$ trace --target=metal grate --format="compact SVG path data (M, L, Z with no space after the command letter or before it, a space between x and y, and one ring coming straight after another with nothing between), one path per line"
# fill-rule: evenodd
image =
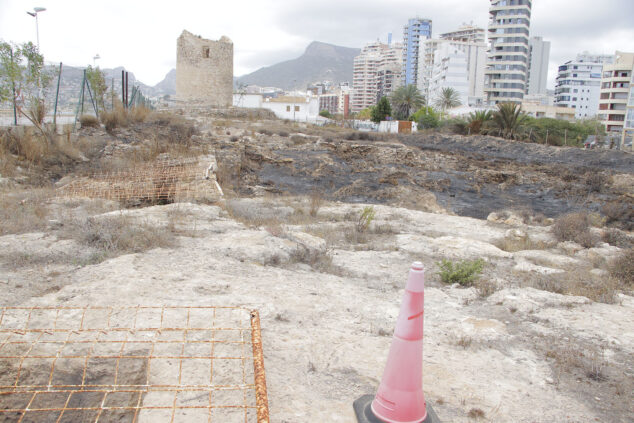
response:
M63 197L76 198L81 197L105 199L124 202L144 202L154 204L164 202L174 202L190 200L212 199L217 198L221 191L214 174L208 170L212 159L208 157L172 160L160 160L150 164L139 165L133 169L111 173L97 174L89 178L80 178L70 182L58 189L59 195Z
M268 407L258 312L238 307L64 307L58 308L36 307L29 308L13 307L0 308L0 422L167 422L268 423Z

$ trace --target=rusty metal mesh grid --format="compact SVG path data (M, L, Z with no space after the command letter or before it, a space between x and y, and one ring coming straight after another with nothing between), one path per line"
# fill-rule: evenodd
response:
M268 422L268 408L258 312L242 308L222 307L92 307L28 308L12 307L0 308L0 422L212 422L233 423Z
M164 202L175 202L187 200L208 199L219 194L218 187L214 174L208 172L209 160L205 158L191 158L189 159L169 159L159 160L153 163L141 165L129 170L108 173L96 174L88 178L82 178L72 181L58 189L58 193L61 197L76 198L99 198L123 202L138 202L154 204Z

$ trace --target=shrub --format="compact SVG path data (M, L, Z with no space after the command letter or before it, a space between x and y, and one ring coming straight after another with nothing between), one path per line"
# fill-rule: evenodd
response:
M278 134L281 137L289 137L289 133L286 131L281 130L283 131L278 131L277 135Z
M634 248L630 248L623 253L623 254L613 261L609 268L610 274L619 281L626 286L631 287L634 285Z
M140 123L145 121L149 115L151 111L147 108L143 106L137 106L130 109L129 110L128 115L131 121L136 123Z
M417 122L419 129L426 129L435 128L440 125L440 114L431 107L425 106L420 109L412 115L413 120Z
M481 273L484 267L484 260L482 259L473 260L473 261L466 260L455 263L449 260L444 259L438 263L440 270L439 274L442 282L448 284L457 283L463 286L471 286Z
M305 136L299 135L294 135L290 138L294 145L299 145L304 144L307 142L307 138Z
M602 173L598 172L593 172L588 174L585 178L585 185L589 192L601 192L604 187L609 183L609 178Z
M556 220L551 230L556 239L561 242L566 241L573 241L578 243L587 248L594 246L598 240L597 237L590 233L590 219L587 213L571 213L560 217Z
M359 232L366 232L369 227L375 216L375 211L373 206L366 206L362 211L357 221L356 228Z
M634 245L634 238L626 233L618 229L613 228L609 228L603 232L602 236L602 240L607 243L614 246L621 248L632 248Z
M321 192L317 190L316 190L311 193L310 198L310 210L309 212L310 216L315 217L317 216L318 211L321 206L323 202L323 196Z
M602 207L601 212L605 215L608 224L615 223L627 230L632 230L634 227L634 207L626 202L614 201L607 203Z
M80 123L82 128L87 127L97 128L100 126L99 121L96 116L91 115L87 115L85 114L80 117Z
M124 108L122 107L115 107L115 109L111 111L103 111L100 115L101 122L105 125L106 131L110 132L118 127L124 127L128 126L128 117Z

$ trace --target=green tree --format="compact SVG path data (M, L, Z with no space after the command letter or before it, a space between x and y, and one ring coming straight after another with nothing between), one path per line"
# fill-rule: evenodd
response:
M0 41L0 102L10 101L15 107L17 112L29 119L40 131L44 132L41 125L43 118L44 105L43 98L43 90L50 80L50 76L44 72L44 60L37 48L32 42L17 44ZM27 114L29 107L32 112Z
M526 118L521 109L521 104L515 103L500 103L497 105L498 109L493 116L493 122L498 129L499 134L505 138L510 139L514 139L517 137L520 126Z
M371 120L376 123L380 123L382 121L387 119L385 118L391 116L392 112L391 106L387 97L382 97L372 111Z
M86 70L86 78L90 85L91 89L96 101L98 109L105 110L105 95L108 88L105 79L104 73L98 68L100 67L93 68L89 65Z
M440 122L440 116L438 112L434 110L431 106L425 106L420 108L417 112L412 115L413 120L417 122L419 129L426 129L435 128L439 126Z
M434 102L434 105L440 109L443 113L447 111L446 110L460 106L462 104L460 98L459 94L454 88L446 87L441 90L441 92Z
M413 111L419 109L425 102L425 98L416 87L415 85L412 84L400 87L394 91L390 99L395 116L397 118L401 120L408 119Z

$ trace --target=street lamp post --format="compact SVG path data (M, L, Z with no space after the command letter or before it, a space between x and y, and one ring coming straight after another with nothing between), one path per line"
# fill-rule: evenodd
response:
M35 7L33 12L31 12L27 11L26 13L33 17L35 17L36 21L36 37L38 50L38 52L40 48L39 35L39 28L38 13L45 11L46 11L46 8L40 7Z
M39 32L39 27L38 14L41 12L46 11L46 8L40 7L34 7L33 12L26 11L28 12L25 12L31 16L35 17L36 23L36 36L38 53L42 54L41 53L40 51ZM39 95L41 101L42 96L41 75L38 79L39 91Z

